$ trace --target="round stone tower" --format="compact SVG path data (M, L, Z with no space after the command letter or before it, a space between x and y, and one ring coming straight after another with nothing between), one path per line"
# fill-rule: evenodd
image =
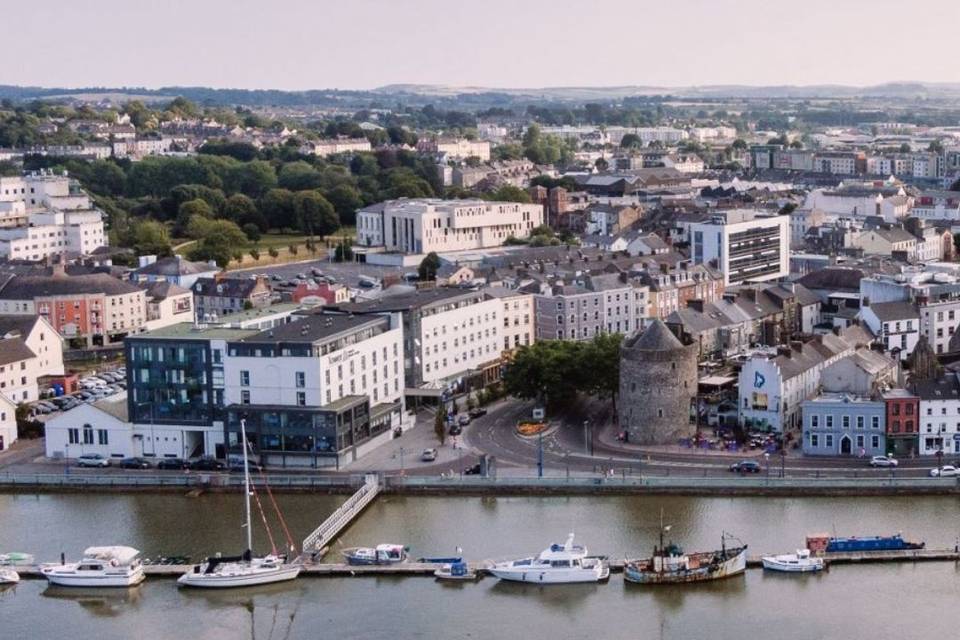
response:
M620 426L629 432L630 442L641 444L675 444L679 438L693 436L696 427L691 422L691 404L696 397L698 380L697 369L698 348L696 344L684 344L657 318L642 331L625 340L621 349L619 406Z

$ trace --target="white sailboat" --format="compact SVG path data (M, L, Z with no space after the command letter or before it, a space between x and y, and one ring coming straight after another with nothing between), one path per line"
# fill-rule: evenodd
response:
M570 533L564 544L553 544L537 556L506 562L497 563L487 569L491 574L502 580L547 584L598 582L608 578L611 571L605 557L589 557L586 547L574 544L574 534Z
M104 547L90 547L85 550L82 558L79 562L41 565L40 570L51 584L72 587L129 587L141 583L145 578L142 563L138 557L139 550L126 546L108 546Z
M301 565L297 563L286 563L286 556L279 554L271 554L261 557L253 556L250 495L251 491L245 424L245 420L240 420L243 455L245 507L246 550L242 555L230 557L214 556L197 565L178 579L178 585L205 588L229 588L267 584L296 579L301 569Z

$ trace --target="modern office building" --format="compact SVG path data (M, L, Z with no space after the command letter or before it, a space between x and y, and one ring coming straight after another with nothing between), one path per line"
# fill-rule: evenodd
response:
M739 209L721 212L702 222L695 222L690 225L691 239L691 256L696 264L713 264L723 275L726 286L748 282L774 280L789 275L789 245L790 237L788 216L769 215L759 211Z

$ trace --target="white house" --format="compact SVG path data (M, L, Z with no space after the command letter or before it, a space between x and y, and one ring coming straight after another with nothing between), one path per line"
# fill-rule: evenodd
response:
M875 303L865 299L861 304L859 315L860 319L876 337L876 341L882 344L886 353L897 354L902 359L906 359L916 346L920 333L920 316L918 310L912 303L904 301L881 302Z
M919 453L923 455L935 455L939 450L947 454L960 454L960 411L960 384L956 374L949 374L937 381L921 381L913 383L913 391L920 399L919 436Z
M99 454L106 458L119 459L127 457L144 455L142 440L135 440L133 426L127 419L126 393L122 393L107 399L91 404L82 404L65 412L56 414L45 422L45 446L46 456L50 458L75 458L87 454Z

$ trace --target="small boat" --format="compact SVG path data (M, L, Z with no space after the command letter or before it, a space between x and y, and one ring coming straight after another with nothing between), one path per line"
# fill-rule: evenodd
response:
M5 554L0 554L0 566L21 565L30 565L34 564L34 556L26 553L13 552Z
M408 549L403 545L387 543L377 545L375 548L365 547L348 548L341 552L349 564L354 565L385 565L406 562L408 558Z
M795 572L799 573L808 572L816 572L824 569L824 561L822 558L812 557L809 549L799 549L793 554L788 554L772 556L765 556L761 558L764 569L785 572Z
M126 546L87 547L80 562L41 565L40 570L51 584L73 587L129 587L141 583L145 578L142 564L138 557L139 550Z
M574 544L574 534L570 533L564 544L552 544L536 557L530 557L506 562L496 563L488 569L491 574L502 580L544 584L553 584L598 582L609 578L610 569L605 557L589 556L586 547Z
M451 556L449 557L425 557L416 559L418 563L439 564L452 564L462 562L463 558L460 556Z
M247 449L249 442L246 437L245 420L241 419L241 442L246 443L243 449L246 549L241 555L226 557L217 555L208 558L180 576L177 581L180 586L206 588L230 588L268 584L295 579L299 574L302 567L299 563L288 563L286 555L274 552L262 557L255 557L252 552L253 546L250 498L254 488L250 481L249 463ZM263 511L258 497L258 507ZM279 507L274 505L277 510L279 516Z
M15 570L8 568L0 567L0 584L15 584L19 582L20 578L19 574Z
M446 564L434 571L434 574L438 579L463 581L476 580L479 574L475 571L470 569L465 562L460 561Z
M746 545L727 548L726 541L730 535L723 533L721 539L721 549L713 551L689 553L685 553L679 545L671 543L664 545L663 534L671 528L661 526L660 545L655 547L653 557L645 559L626 560L624 571L625 579L630 582L646 584L661 584L709 581L743 574L746 568Z

